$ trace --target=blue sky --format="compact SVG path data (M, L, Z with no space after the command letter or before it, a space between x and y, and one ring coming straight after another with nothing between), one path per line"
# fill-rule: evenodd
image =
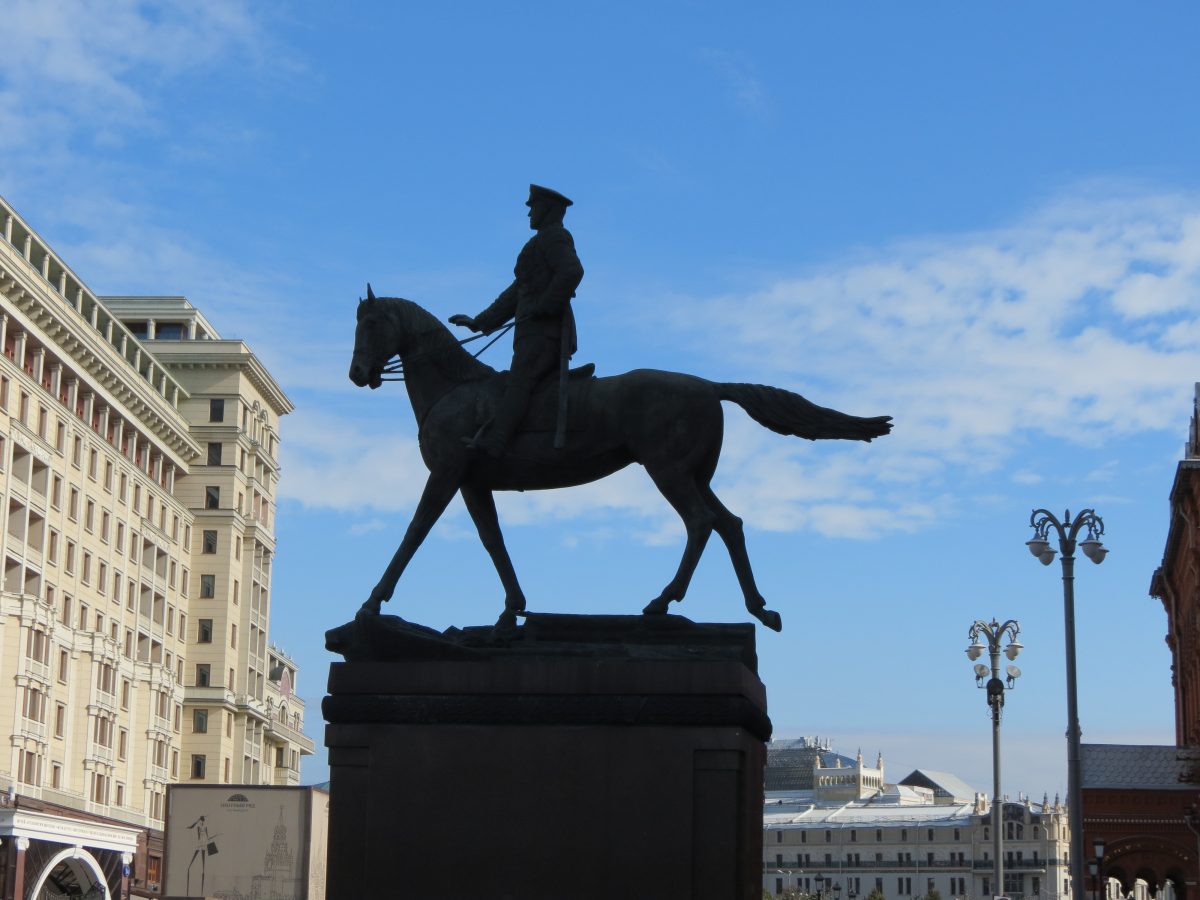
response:
M1044 570L1024 550L1030 509L1094 506L1107 520L1108 561L1079 568L1080 709L1085 741L1170 742L1174 722L1164 614L1146 590L1164 547L1169 491L1200 375L1199 11L1187 3L783 3L429 4L61 2L0 0L0 190L98 293L186 294L225 335L247 339L298 406L285 424L272 636L301 663L309 732L321 742L320 704L328 661L322 633L354 613L396 545L424 479L410 411L399 385L367 393L347 381L355 302L369 279L379 294L406 295L442 315L477 312L505 286L527 230L523 204L529 181L552 185L577 201L567 217L587 272L576 301L581 355L606 375L642 365L786 387L851 413L895 415L895 434L872 445L811 444L770 434L730 407L717 491L744 519L761 589L786 622L783 634L760 632L759 653L778 735L828 735L842 753L883 751L893 778L917 766L955 772L981 790L990 783L990 726L962 649L975 617L1021 620L1024 676L1006 708L1006 791L1065 792L1063 625L1058 565ZM639 468L581 490L500 498L507 540L533 610L620 613L639 610L675 572L683 531ZM435 627L491 622L501 602L500 584L457 503L416 558L389 610ZM706 621L739 620L744 615L726 555L712 544L681 613ZM302 773L309 782L325 779L323 752ZM488 361L508 365L500 345Z

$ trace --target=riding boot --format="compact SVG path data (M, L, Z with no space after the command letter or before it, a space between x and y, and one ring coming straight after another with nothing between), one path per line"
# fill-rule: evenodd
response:
M483 431L482 436L477 435L475 439L476 446L495 459L502 456L519 424L526 414L532 389L532 385L522 378L514 378L510 375L506 390L493 418Z
M471 443L495 459L502 456L526 414L534 388L543 377L558 366L559 341L536 336L523 338L516 343L512 367L506 380L504 393L491 422Z

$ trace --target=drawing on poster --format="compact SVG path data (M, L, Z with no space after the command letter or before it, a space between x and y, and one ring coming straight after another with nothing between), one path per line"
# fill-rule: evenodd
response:
M305 877L301 871L306 841L303 810L307 802L307 791L278 791L245 789L216 800L211 791L185 791L179 788L172 796L171 824L180 823L175 830L168 829L168 854L175 862L168 866L168 890L185 890L189 896L205 896L228 900L305 900Z

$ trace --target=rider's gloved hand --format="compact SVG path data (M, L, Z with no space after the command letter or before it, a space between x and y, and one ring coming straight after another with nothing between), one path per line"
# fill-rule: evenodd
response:
M456 314L449 317L448 322L454 325L465 327L473 331L479 330L473 317L463 314Z

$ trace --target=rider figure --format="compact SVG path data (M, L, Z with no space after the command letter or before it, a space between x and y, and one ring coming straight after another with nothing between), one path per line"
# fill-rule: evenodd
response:
M571 235L562 224L570 199L551 189L531 184L527 203L530 226L536 233L521 249L514 269L515 279L487 308L473 318L460 313L450 317L449 322L483 333L493 333L515 317L513 357L504 392L493 418L468 445L497 457L502 455L526 412L532 392L543 377L559 369L576 351L575 324L570 302L584 274Z

